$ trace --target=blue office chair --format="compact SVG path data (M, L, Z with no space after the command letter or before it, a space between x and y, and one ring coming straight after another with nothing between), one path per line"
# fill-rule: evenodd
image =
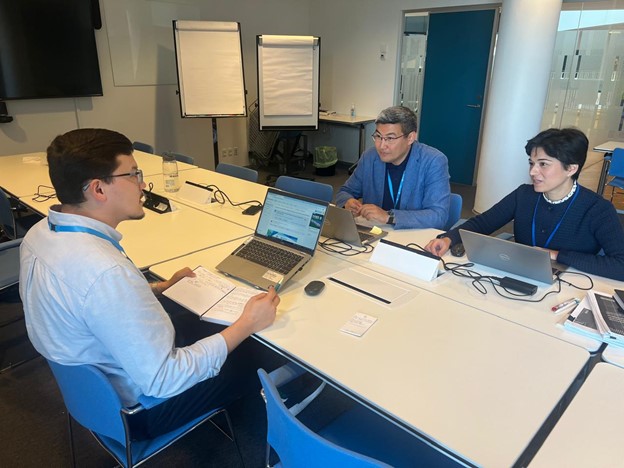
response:
M0 188L0 228L7 238L14 239L24 237L27 231L43 217L37 214L33 214L22 216L18 216L18 211L11 204L9 197Z
M170 155L174 157L177 161L185 163L192 165L195 165L194 158L190 156L175 152L167 151L162 154L166 155Z
M624 189L624 148L616 148L613 152L611 157L608 175L614 178L606 184L612 187L611 198L611 202L613 201L614 193L616 188L620 189Z
M149 144L138 141L134 141L132 144L134 150L137 150L142 151L148 153L154 154L155 150L153 146Z
M331 185L314 181L287 176L281 176L276 180L275 187L279 189L311 198L313 198L328 202L331 202L333 198L333 188Z
M226 163L219 163L216 168L216 172L234 177L252 182L258 182L258 173L256 170L249 168L230 164Z
M270 447L275 450L281 461L276 467L305 466L376 467L387 467L388 465L330 442L312 431L303 424L286 408L272 379L263 369L259 369L258 373L263 389L263 395L266 401L268 426L267 435L267 466L269 466L268 458Z
M271 447L276 453L281 463L275 466L305 466L309 468L330 466L355 467L451 466L455 464L452 460L434 450L428 450L424 443L361 405L356 404L354 408L343 413L316 433L303 424L285 405L275 384L282 379L275 371L270 375L260 368L258 373L263 389L263 393L267 406L268 431L267 466Z
M449 230L460 220L463 202L461 195L452 193L451 192L450 197L449 213L447 221L443 228L444 232Z
M20 246L23 238L7 241L0 243L0 293L19 283L20 261ZM0 328L6 326L24 319L23 313L20 314L0 323ZM16 365L11 363L10 368Z
M19 248L23 239L19 238L17 239L0 243L0 291L18 283L19 281L20 260L19 253Z
M11 288L19 283L20 262L19 249L23 238L7 241L0 243L0 296L3 302L19 302L19 296L17 287ZM14 368L39 356L39 354L30 347L28 353L24 353L23 348L19 343L28 341L25 330L21 336L12 336L10 340L3 340L4 349L3 354L5 358L6 365L0 369L0 374L6 370ZM21 309L18 314L9 314L12 315L0 323L0 329L25 319ZM9 348L15 347L18 353L7 352Z
M15 226L15 220L12 207L9 199L4 192L0 188L0 228L5 235L10 238L14 239L21 236L15 236L16 227Z
M123 406L119 397L108 378L93 365L80 365L74 366L64 365L48 360L49 365L55 377L68 411L68 422L72 459L75 463L71 422L72 417L80 424L89 430L104 449L123 467L136 466L152 457L215 415L221 413L225 415L230 436L211 421L221 432L234 442L239 455L230 420L226 410L219 407L177 429L154 439L137 441L132 440L128 423L128 415L156 406L167 400L164 399L142 396L139 405L129 408Z

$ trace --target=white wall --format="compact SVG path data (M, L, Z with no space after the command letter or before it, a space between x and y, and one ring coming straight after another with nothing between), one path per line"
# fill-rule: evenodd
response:
M202 8L202 16L206 19L218 21L237 21L241 23L241 30L243 54L243 64L247 93L247 102L248 108L257 98L256 36L264 34L285 35L309 35L309 0L265 0L261 1L245 0L218 1ZM247 119L243 118L218 119L218 136L219 148L239 147L239 158L225 159L220 154L219 161L243 165L248 163Z
M103 28L96 32L96 38L104 96L91 98L31 100L6 102L10 113L14 118L14 122L0 125L0 155L5 155L43 151L55 136L75 128L102 127L117 130L125 134L132 140L138 140L153 144L158 152L173 150L194 156L198 164L212 169L213 156L211 124L210 119L184 119L180 117L179 104L174 85L138 86L114 86L104 10L101 4ZM293 2L288 0L267 0L260 2L244 0L185 0L185 4L194 4L200 7L202 20L241 21L246 84L249 93L248 103L252 102L256 94L255 38L257 34L309 34L309 0ZM240 119L219 119L219 143L221 147L237 146L242 157L240 162L244 163L247 150L246 120ZM143 2L143 0L127 0L131 2Z
M402 11L488 3L497 3L491 0L265 0L261 2L249 0L187 0L183 3L200 5L202 19L241 22L245 76L249 105L257 95L256 84L255 39L257 34L313 34L322 38L321 65L321 104L341 113L348 113L352 102L356 104L357 114L375 116L382 109L393 104L402 16ZM96 35L104 93L103 97L69 99L8 101L9 112L15 119L13 123L0 125L0 155L43 151L54 136L74 128L96 126L114 129L126 134L130 139L153 143L158 151L174 150L194 156L201 166L211 168L213 162L210 119L181 119L174 85L115 87L113 81L107 33L105 25ZM218 120L220 148L238 146L241 157L233 163L245 163L247 150L246 119L239 118ZM387 56L385 62L379 59L380 44L386 44ZM350 133L337 131L338 138L354 139Z
M352 103L355 103L357 114L375 116L384 108L393 105L398 60L403 11L409 11L468 5L500 3L492 0L476 0L472 1L444 0L316 0L310 14L311 22L311 34L321 36L322 40L321 67L321 100L323 107L330 108L336 112L348 114ZM380 45L385 43L387 52L385 61L379 59Z
M461 1L457 0L316 0L310 14L311 34L322 37L321 63L321 102L323 107L345 115L349 113L351 104L355 104L357 115L374 117L383 109L393 105L399 69L403 12L470 5L501 3L493 0ZM340 161L355 162L358 157L358 134L356 129L321 124L319 133L311 136L311 146L322 145L337 146ZM379 58L381 46L387 51L385 61ZM368 124L366 130L368 136L374 131L374 124ZM373 142L366 138L367 149Z

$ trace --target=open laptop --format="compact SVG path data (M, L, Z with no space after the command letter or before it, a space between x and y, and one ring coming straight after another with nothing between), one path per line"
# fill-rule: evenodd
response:
M358 246L369 244L387 235L387 230L377 234L371 233L371 227L360 225L356 223L352 213L345 209L330 205L328 209L326 220L323 226L322 235L328 238L332 238Z
M544 283L552 284L555 278L549 252L541 249L461 229L460 233L467 257L473 263L496 269Z
M281 287L312 258L325 220L328 203L320 200L314 199L275 189L269 187L254 235L237 248L215 268L223 273L238 278L266 291L270 286Z

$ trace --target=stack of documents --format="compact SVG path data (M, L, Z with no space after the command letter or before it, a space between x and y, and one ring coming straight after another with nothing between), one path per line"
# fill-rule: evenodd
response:
M614 296L608 294L595 291L589 291L587 295L573 311L564 323L564 328L588 337L600 340L608 344L624 347L624 310L620 305ZM616 295L622 292L616 290Z

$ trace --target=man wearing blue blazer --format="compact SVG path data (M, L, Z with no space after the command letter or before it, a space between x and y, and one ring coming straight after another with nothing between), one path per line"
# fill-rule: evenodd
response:
M376 129L372 136L375 146L365 151L358 162L356 170L340 189L336 197L336 204L349 210L356 216L361 216L372 222L391 225L396 229L419 228L443 228L448 218L450 195L448 164L446 156L439 150L417 142L417 117L411 109L401 106L386 108L379 114L375 122Z

